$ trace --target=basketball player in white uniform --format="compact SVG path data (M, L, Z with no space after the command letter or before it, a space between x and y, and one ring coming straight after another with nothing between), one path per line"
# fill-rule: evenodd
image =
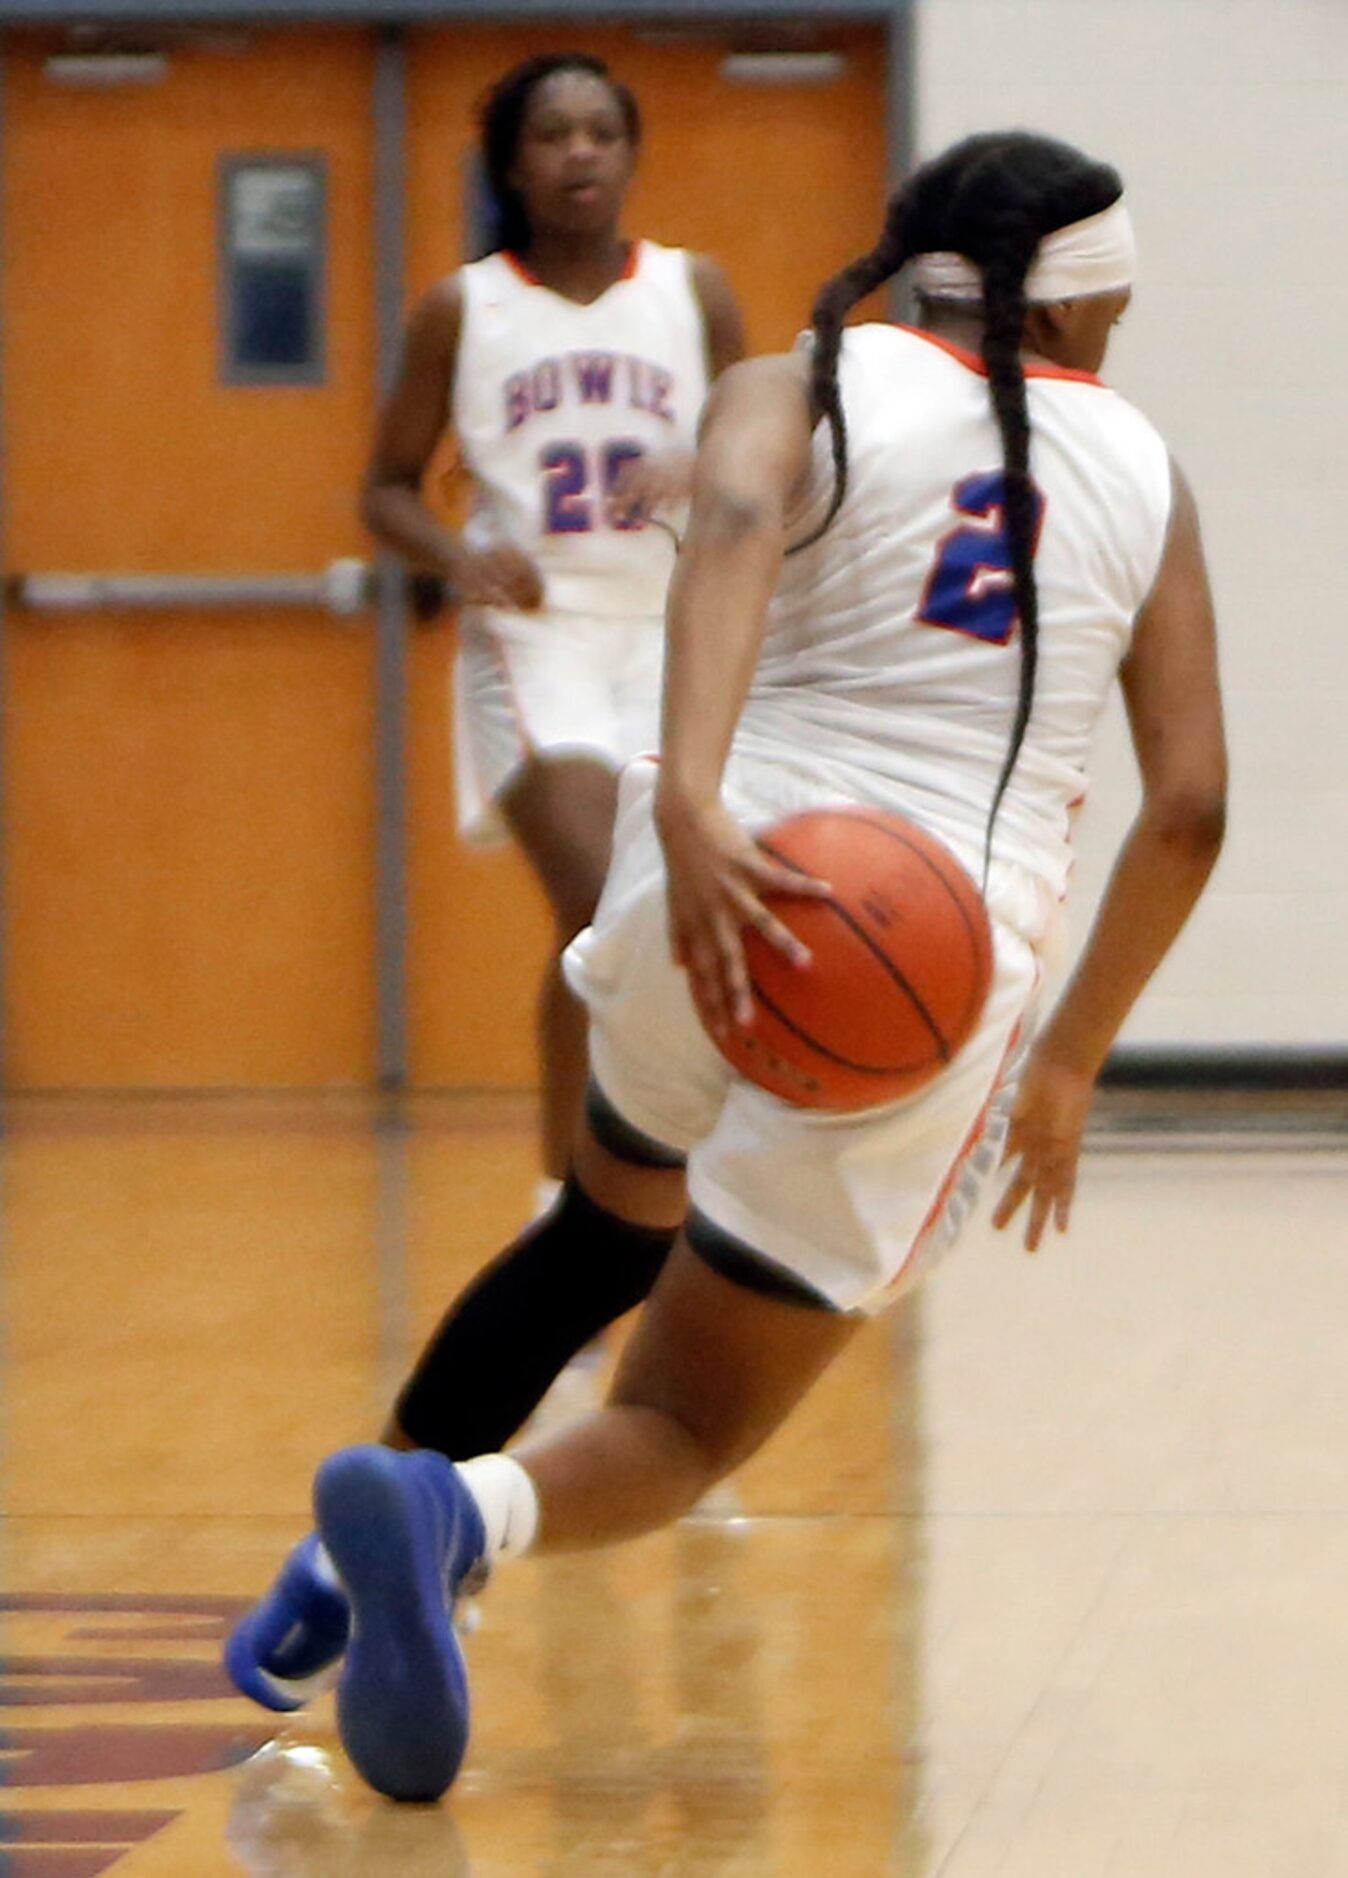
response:
M567 963L591 1010L595 1089L574 1168L582 1190L632 1231L680 1230L622 1358L608 1405L576 1427L453 1467L440 1452L351 1448L328 1459L315 1482L319 1533L354 1617L338 1697L343 1741L365 1779L394 1798L432 1798L453 1780L467 1737L467 1684L445 1599L484 1563L636 1536L679 1516L768 1437L866 1318L923 1269L1004 1147L1011 1172L995 1218L1004 1226L1028 1200L1027 1246L1066 1222L1095 1077L1129 1009L1192 910L1222 842L1225 761L1212 612L1192 497L1151 425L1095 377L1134 279L1132 232L1116 172L1048 139L1010 133L970 139L917 172L892 203L880 244L820 294L810 348L735 368L713 395L699 452L688 535L671 590L661 763L628 771L605 898ZM985 887L995 946L995 979L979 1028L941 1077L908 1099L859 1115L795 1109L733 1076L698 1025L688 979L720 1028L750 1015L740 932L749 923L791 956L796 943L762 903L763 890L818 892L762 854L751 834L791 810L848 801L899 810L943 837ZM1122 676L1143 796L1074 976L1016 1071L1067 866L1069 814L1082 793L1089 735L1115 674ZM851 305L913 261L930 330L842 326Z
M664 472L669 486L684 493L709 376L705 324L688 253L644 240L632 243L622 274L596 301L580 305L543 286L518 256L499 252L460 270L462 318L449 421L474 482L474 510L464 538L479 547L508 544L524 549L538 572L544 597L536 610L469 607L461 624L456 696L457 777L461 831L476 839L500 830L497 799L532 751L594 751L613 768L657 744L664 606L685 504L667 500L653 517L623 505L635 471Z
M590 919L608 862L619 767L657 742L664 599L675 556L699 415L711 377L743 352L739 316L723 274L708 258L620 235L620 218L641 132L636 103L596 59L570 54L535 59L505 75L485 102L482 124L482 161L500 218L500 248L439 283L411 319L402 371L381 422L366 485L363 514L374 533L418 567L443 575L462 605L455 677L455 751L460 830L471 839L517 838L548 896L560 950ZM585 1019L552 961L539 1006L545 1168L559 1178L569 1162L585 1079ZM458 539L431 514L421 497L422 476L447 427L473 480L473 516Z

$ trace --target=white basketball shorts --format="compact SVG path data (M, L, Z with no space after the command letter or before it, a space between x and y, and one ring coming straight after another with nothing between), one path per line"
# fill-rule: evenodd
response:
M503 614L489 609L465 609L460 625L454 680L455 781L460 833L467 839L485 844L505 839L507 831L495 804L514 775L529 758L540 753L593 755L615 769L658 744L664 633L660 616L593 618L555 612Z
M688 1155L689 1201L711 1221L842 1309L871 1314L893 1300L952 1242L1000 1158L1014 1083L1041 975L1036 948L1012 925L994 918L994 980L979 1028L945 1071L928 1088L890 1105L850 1115L795 1108L739 1077L723 1060L696 1015L685 974L674 965L668 947L663 859L652 816L656 764L638 760L623 774L613 860L594 922L564 955L568 982L589 1008L591 1065L597 1084L624 1120L654 1140ZM727 787L726 803L750 828L765 826L805 803L741 800Z

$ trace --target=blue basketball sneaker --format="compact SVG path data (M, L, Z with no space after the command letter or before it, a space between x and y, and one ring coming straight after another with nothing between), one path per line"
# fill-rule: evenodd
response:
M343 1449L324 1462L316 1475L314 1496L318 1530L352 1604L352 1633L336 1695L341 1739L354 1766L371 1787L394 1800L435 1801L453 1784L469 1740L469 1695L464 1661L452 1622L453 1602L465 1580L484 1559L485 1534L479 1510L454 1465L434 1451L399 1453L373 1444Z
M296 1710L337 1681L337 1667L350 1639L350 1607L346 1594L320 1560L318 1535L311 1534L291 1551L271 1589L237 1624L225 1642L224 1668L239 1691L270 1710L284 1713Z

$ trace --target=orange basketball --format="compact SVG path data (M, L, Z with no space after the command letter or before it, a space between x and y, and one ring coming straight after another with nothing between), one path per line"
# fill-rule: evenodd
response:
M758 838L772 858L830 883L827 900L765 895L774 913L812 950L812 963L796 967L751 928L742 934L755 1003L753 1022L716 1042L739 1073L794 1105L842 1112L870 1107L913 1093L940 1073L973 1031L985 1001L993 970L991 932L982 899L970 875L941 842L902 817L865 807L808 811L783 821Z

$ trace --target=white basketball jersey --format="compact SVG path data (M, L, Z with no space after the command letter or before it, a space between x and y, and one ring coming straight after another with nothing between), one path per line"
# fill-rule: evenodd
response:
M763 652L734 747L745 759L789 760L816 785L910 813L945 838L977 872L987 818L1008 746L1018 694L1022 652L1002 511L1002 451L982 361L927 334L878 323L846 331L839 380L848 433L849 478L843 506L818 543L787 559L771 610ZM1170 513L1171 483L1167 447L1142 414L1092 376L1032 366L1027 369L1032 475L1041 504L1035 567L1039 600L1039 662L1029 727L995 824L994 855L1027 868L1058 894L1066 883L1070 810L1083 797L1089 738L1160 564ZM809 485L789 532L800 539L823 514L834 486L828 428L818 426Z
M704 324L686 252L644 240L634 245L627 273L590 305L578 304L535 282L518 259L500 252L462 269L463 315L450 418L476 486L473 536L513 542L531 554L544 576L546 608L591 616L661 614L676 547L667 530L650 524L622 525L609 518L606 499L624 463L643 454L693 449L707 382Z

